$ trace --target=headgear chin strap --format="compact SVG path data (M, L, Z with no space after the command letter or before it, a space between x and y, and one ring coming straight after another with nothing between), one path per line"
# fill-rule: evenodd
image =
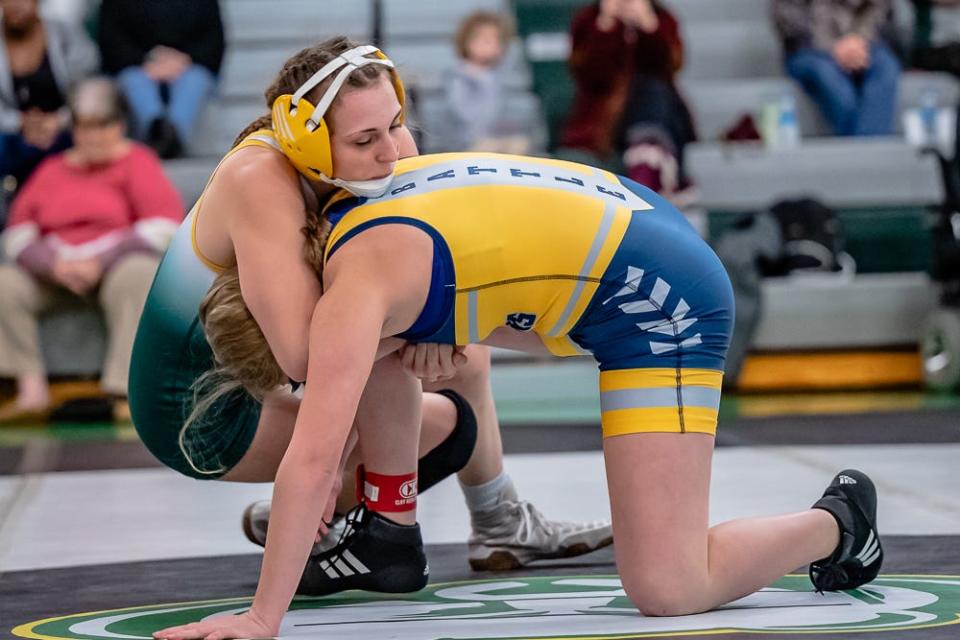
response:
M363 45L346 51L327 63L304 83L294 94L283 94L274 101L272 111L273 129L283 152L294 166L308 178L321 180L345 188L358 195L375 198L383 193L389 185L392 176L383 179L366 181L349 181L334 179L329 126L323 117L352 72L364 66L376 64L390 68L390 76L401 107L401 122L405 105L404 88L395 70L394 64L377 48L371 45ZM326 79L336 74L332 82L315 108L304 96Z
M362 181L355 181L330 178L321 174L318 177L324 182L348 190L354 195L370 199L378 198L384 194L392 183L394 176L392 173L382 178Z

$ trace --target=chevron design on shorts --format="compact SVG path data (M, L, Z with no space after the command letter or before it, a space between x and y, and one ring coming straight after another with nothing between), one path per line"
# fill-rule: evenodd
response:
M637 327L646 333L654 333L677 338L696 323L698 318L686 318L690 308L684 299L680 298L669 317L662 317L649 321L637 323ZM618 304L620 309L626 314L638 314L654 312L666 314L665 303L672 288L669 283L658 277L648 298ZM606 304L615 298L639 293L640 283L645 273L644 269L628 265L625 286L603 303ZM679 349L691 348L702 343L701 334L698 333L677 343L650 341L651 352L658 355Z

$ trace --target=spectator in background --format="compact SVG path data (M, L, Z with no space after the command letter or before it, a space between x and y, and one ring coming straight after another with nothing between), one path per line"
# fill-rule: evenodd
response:
M960 0L913 0L907 4L904 0L897 5L899 22L909 29L909 56L914 67L928 71L948 73L960 79ZM955 176L960 177L960 118L956 118L954 134L952 162ZM939 102L944 99L939 90L929 86L920 96L921 102L931 98L937 108L945 106ZM955 109L960 113L960 105L955 105ZM933 94L924 96L928 91Z
M37 168L13 204L8 226L0 237L8 263L0 264L0 375L17 379L17 397L0 410L0 420L17 420L45 413L50 398L39 344L37 316L67 295L95 298L104 310L110 335L101 383L103 391L118 398L125 398L130 354L140 312L162 252L185 214L179 197L152 151L125 138L125 102L113 82L103 77L83 81L70 98L75 144L65 152L49 158Z
M84 26L87 20L90 16L91 10L94 6L99 4L99 0L43 0L43 16L51 18L55 18L61 21L77 25Z
M784 44L786 72L802 86L818 105L836 135L847 136L872 135L890 135L893 131L897 90L901 66L883 36L883 29L888 24L891 12L891 0L772 0L773 19Z
M136 135L156 150L162 158L173 158L182 155L184 143L189 140L195 123L213 90L224 53L224 35L218 0L103 0L100 12L99 37L104 70L116 77L131 107Z
M479 11L469 15L460 25L454 40L459 61L456 67L446 73L444 79L445 101L442 120L432 123L441 142L437 146L449 151L463 151L467 150L525 154L530 150L530 139L525 133L530 125L519 120L505 110L504 101L506 90L501 64L513 34L512 26L506 17L495 12Z
M911 54L910 56L915 67L925 70L947 72L960 78L960 0L912 0L913 9Z
M95 70L98 64L96 48L79 26L49 19L41 19L38 13L38 0L0 0L2 12L2 32L0 36L0 177L13 176L18 186L46 156L62 151L71 144L68 126L69 118L65 97L71 86Z
M572 24L572 48L569 65L576 83L575 100L561 145L565 147L586 150L605 161L611 153L622 154L626 174L633 179L671 198L679 199L690 184L682 170L684 146L697 138L690 113L675 84L676 75L683 66L684 50L677 20L665 6L654 0L601 0L577 13Z

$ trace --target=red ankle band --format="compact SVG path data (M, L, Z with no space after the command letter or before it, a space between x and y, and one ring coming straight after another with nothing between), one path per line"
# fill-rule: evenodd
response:
M357 500L363 503L372 511L383 512L405 512L415 510L417 501L417 475L416 471L407 474L397 475L385 475L366 471L363 465L359 465L357 469L356 486Z

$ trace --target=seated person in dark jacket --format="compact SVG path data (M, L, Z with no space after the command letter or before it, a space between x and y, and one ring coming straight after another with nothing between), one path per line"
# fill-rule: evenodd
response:
M693 122L686 104L676 87L675 78L683 65L684 51L678 22L664 4L653 0L601 0L582 9L574 18L571 29L572 47L569 64L576 86L574 102L561 145L567 148L588 151L602 160L613 154L621 155L626 175L660 193L681 206L692 191L683 170L683 148L696 138Z
M184 143L189 140L195 123L214 88L224 54L224 36L218 0L103 0L100 13L99 37L104 71L115 75L131 107L135 134L153 147L162 158L173 158L182 153Z

